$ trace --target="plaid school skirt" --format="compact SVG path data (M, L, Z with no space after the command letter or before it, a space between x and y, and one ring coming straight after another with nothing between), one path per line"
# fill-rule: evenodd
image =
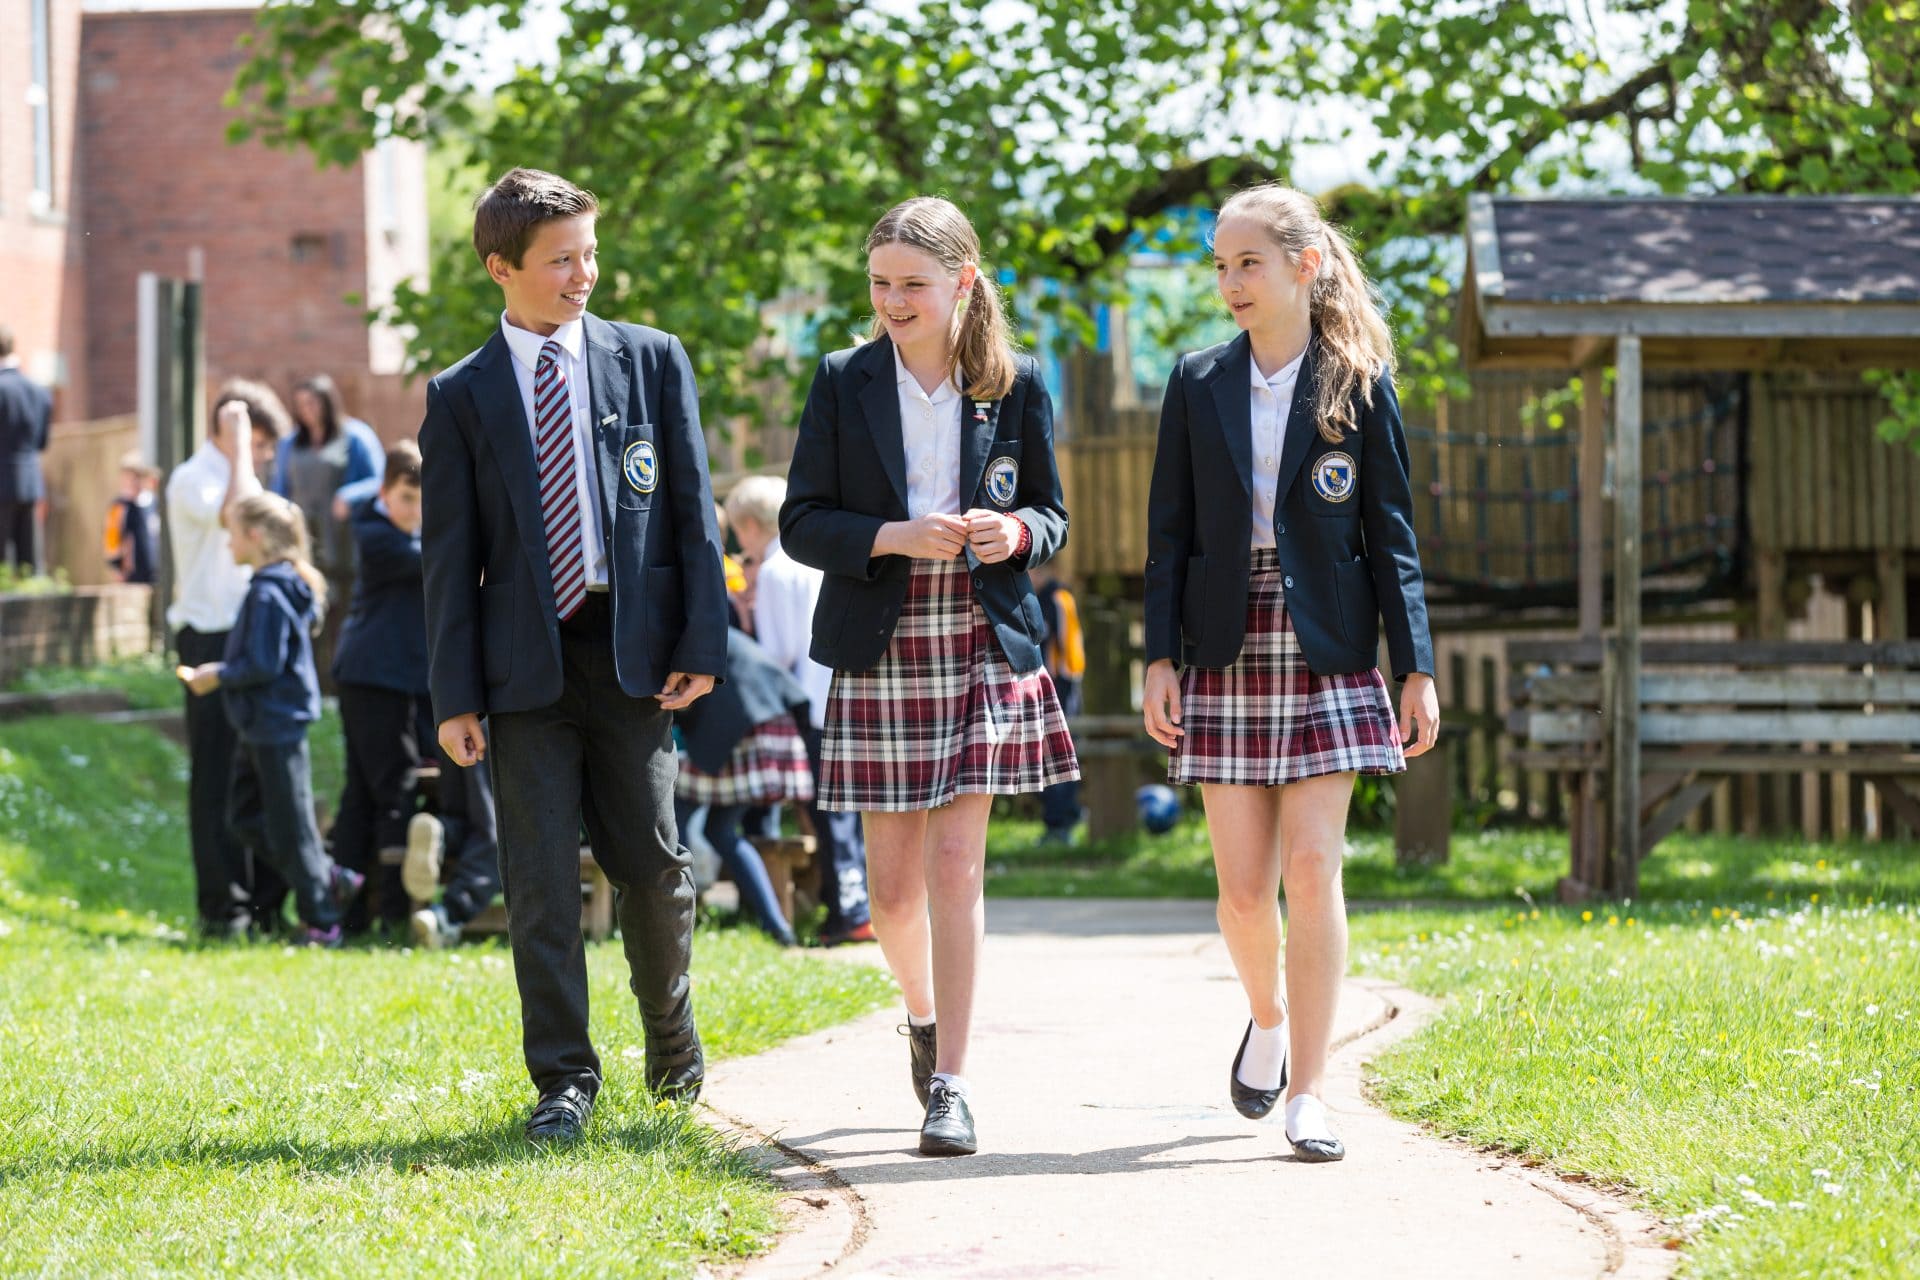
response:
M910 812L945 806L959 794L1025 794L1080 777L1077 759L1053 682L1043 667L1023 676L1013 673L982 610L973 599L966 561L915 560L903 612L884 656L870 672L835 672L825 715L820 808L831 811Z
M681 799L700 805L766 805L787 802L804 803L814 798L815 788L804 740L792 716L781 716L758 725L736 744L725 767L718 773L705 773L683 754L674 792Z
M1178 785L1202 783L1277 786L1317 776L1347 772L1387 774L1405 771L1405 762L1385 682L1379 671L1321 676L1309 671L1284 602L1278 555L1274 549L1254 549L1244 645L1236 661L1225 668L1186 668L1182 684L1183 735L1169 757L1169 780Z

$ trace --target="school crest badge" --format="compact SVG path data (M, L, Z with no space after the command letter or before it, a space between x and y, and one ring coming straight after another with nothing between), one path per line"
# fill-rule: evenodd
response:
M999 507L1011 507L1017 493L1018 465L1012 457L1003 456L994 460L989 467L986 479L986 486L989 498Z
M653 443L642 440L634 443L627 448L623 457L622 472L629 486L638 493L648 494L654 491L658 478L658 463Z
M1322 456L1316 463L1312 472L1313 487L1322 498L1330 502L1346 502L1352 495L1356 486L1357 477L1355 461L1346 452L1331 452Z

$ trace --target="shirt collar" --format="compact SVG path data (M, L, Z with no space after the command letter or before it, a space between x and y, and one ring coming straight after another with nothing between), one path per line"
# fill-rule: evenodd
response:
M905 364L898 346L893 345L892 353L896 369L896 385L911 388L914 394L922 396L936 406L958 398L960 389L950 376L931 395L927 394Z
M557 341L572 361L579 361L583 340L584 325L582 320L569 321L562 325L550 336L544 336L518 327L509 322L504 311L501 316L501 330L515 359L529 370L536 370L540 353L547 341Z
M1298 372L1306 353L1304 348L1300 355L1281 368L1270 378L1263 377L1256 362L1249 358L1250 378L1250 385L1255 388L1265 388L1271 391L1296 380Z

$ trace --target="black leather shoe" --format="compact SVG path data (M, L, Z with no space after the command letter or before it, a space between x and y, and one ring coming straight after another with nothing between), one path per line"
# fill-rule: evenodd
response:
M578 1085L568 1084L542 1097L526 1122L525 1132L528 1139L533 1142L563 1144L573 1142L581 1138L592 1113L594 1097Z
M656 1039L650 1033L647 1039L645 1072L648 1088L657 1098L690 1103L698 1099L704 1079L704 1061L702 1048L695 1025L689 1020L683 1031L671 1037Z
M1246 1118L1258 1120L1268 1115L1284 1093L1288 1079L1288 1063L1283 1053L1279 1083L1273 1090L1256 1089L1241 1082L1238 1072L1255 1025L1251 1018L1230 1070L1230 1096L1235 1109Z
M936 1082L930 1089L930 1096L919 1142L919 1153L932 1156L970 1155L977 1151L977 1141L971 1113L964 1096L949 1088L944 1083Z
M904 1023L898 1030L910 1039L910 1061L912 1082L916 1096L923 1109L928 1105L930 1085L935 1066L937 1043L935 1023L920 1027Z
M1288 1139L1297 1159L1303 1162L1312 1163L1337 1162L1343 1159L1345 1154L1344 1145L1338 1138L1331 1139L1309 1139L1298 1141Z
M1341 1161L1345 1154L1344 1144L1337 1137L1295 1139L1288 1125L1286 1136L1297 1160L1308 1163L1323 1163ZM1316 1097L1313 1102L1319 1103Z

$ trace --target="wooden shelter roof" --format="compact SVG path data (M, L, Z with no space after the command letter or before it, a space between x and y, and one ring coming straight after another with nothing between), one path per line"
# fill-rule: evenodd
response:
M1474 195L1469 198L1467 279L1462 310L1463 349L1470 368L1578 367L1604 358L1614 336L1641 335L1646 367L1730 370L1810 367L1822 370L1920 366L1920 198L1761 196L1539 199Z

